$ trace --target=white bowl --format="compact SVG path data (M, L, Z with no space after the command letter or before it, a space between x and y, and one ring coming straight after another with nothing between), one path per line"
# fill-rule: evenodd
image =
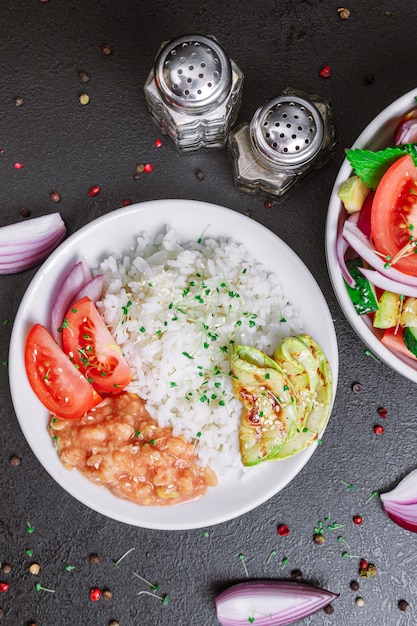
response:
M341 183L352 174L352 167L346 158L340 169L333 188L329 204L326 227L326 254L328 269L333 287L340 305L347 319L358 335L375 356L394 370L412 381L417 383L417 361L390 350L381 343L381 331L373 327L371 321L368 316L359 316L356 312L348 293L345 284L337 259L336 246L338 234L343 226L346 214L342 204L337 195ZM397 125L403 116L411 110L417 107L416 97L417 89L414 89L393 102L385 109L368 125L351 147L365 149L378 150L393 144L395 131Z
M265 463L251 469L242 477L233 473L219 480L219 485L211 489L199 500L175 506L155 507L140 506L116 497L106 489L93 484L76 471L68 472L60 462L48 432L48 413L35 396L27 380L24 363L24 344L28 331L34 323L49 324L50 310L58 285L76 261L82 258L93 268L98 266L101 260L110 254L128 252L135 241L135 236L146 230L153 238L167 225L174 227L185 241L196 240L204 232L214 237L227 236L244 243L249 253L268 268L277 268L286 295L298 310L306 333L314 337L326 354L332 368L335 394L338 374L338 353L335 331L327 304L313 276L295 253L278 237L262 225L234 211L211 204L188 200L161 200L142 203L114 211L99 218L73 234L45 261L32 281L23 299L16 316L11 339L9 366L11 392L16 414L23 432L34 453L50 475L69 493L87 506L111 518L136 526L158 529L175 530L203 527L226 521L243 514L266 501L286 486L306 464L316 448L317 442L293 457L277 462Z

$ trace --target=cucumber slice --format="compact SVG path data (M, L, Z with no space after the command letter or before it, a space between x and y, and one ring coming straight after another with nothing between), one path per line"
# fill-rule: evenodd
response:
M417 328L415 327L409 326L404 328L402 334L404 342L408 350L417 358Z
M375 328L385 329L394 327L398 324L400 316L401 296L389 291L384 291L381 296L378 303L378 309L375 314L373 324Z
M365 315L374 312L378 310L378 303L374 287L363 275L358 268L363 266L363 261L359 257L354 260L347 260L346 265L349 272L355 281L357 286L352 287L345 281L346 288L358 315Z

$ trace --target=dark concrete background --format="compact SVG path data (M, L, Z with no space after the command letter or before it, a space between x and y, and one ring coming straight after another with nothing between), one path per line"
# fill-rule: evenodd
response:
M345 152L369 121L394 99L416 87L415 41L417 6L405 0L348 0L351 16L343 21L337 11L343 4L321 0L174 2L170 0L66 1L2 0L0 22L0 226L19 221L22 206L34 217L59 210L71 233L98 216L120 207L126 197L135 202L163 198L186 198L212 202L251 215L286 241L308 266L322 288L335 321L340 351L340 375L335 406L323 443L294 481L267 503L240 518L208 529L178 532L144 530L114 522L86 508L63 491L36 460L22 434L10 398L7 364L9 339L17 307L36 270L0 278L0 422L0 562L13 565L11 573L0 572L0 581L11 584L8 593L0 593L1 622L10 626L73 626L106 626L113 618L123 626L216 626L214 596L233 582L247 580L238 554L244 554L250 578L290 578L294 569L302 570L303 579L340 593L331 616L322 611L302 623L311 625L409 625L417 623L416 569L417 537L388 521L376 496L365 503L373 491L385 491L416 465L416 387L365 354L365 347L347 324L333 294L325 264L324 233L328 199ZM333 159L268 209L261 198L235 190L227 151L209 151L180 156L165 137L161 150L153 144L159 135L144 104L143 85L161 42L187 32L214 34L246 75L239 121L249 120L258 106L288 85L332 98L339 142ZM361 582L356 594L348 585L358 577L359 556L377 565L378 575ZM132 575L133 570L160 585L159 592L170 595L168 605L137 591L148 588ZM320 547L312 541L315 526L327 517L344 526L326 533L326 543ZM376 437L372 431L380 405L388 409L384 436ZM113 599L93 603L88 599L91 587L110 588ZM132 179L137 164L150 161L154 166L153 174ZM291 535L280 539L276 530L279 523L288 524ZM102 187L99 197L89 199L86 192L93 184ZM42 567L37 579L27 570L34 561ZM136 548L116 569L113 562L131 548ZM402 613L397 606L400 599L410 602L410 612ZM78 97L83 91L91 96L88 106L81 106ZM318 73L328 63L332 76L324 80ZM49 197L52 190L60 192L61 202L56 206ZM355 513L364 515L361 527L351 523ZM79 82L80 70L90 74L89 84ZM360 381L363 392L354 395L351 384ZM202 182L195 177L197 167L206 173ZM34 589L36 581L56 593ZM15 454L22 460L16 468L9 461ZM354 602L358 595L366 601L361 609ZM110 56L102 53L104 43L112 47ZM90 563L92 553L99 555L99 563ZM25 164L22 170L13 169L16 162ZM357 558L342 558L344 550ZM266 564L272 549L277 556Z

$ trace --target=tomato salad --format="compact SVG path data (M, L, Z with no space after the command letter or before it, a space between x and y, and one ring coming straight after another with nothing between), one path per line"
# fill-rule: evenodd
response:
M347 150L346 155L353 169L352 175L340 185L338 194L346 210L346 217L337 242L337 257L349 295L358 315L370 316L373 326L380 334L381 341L387 348L417 360L417 107L400 120L395 133L392 146L375 152L368 150L355 149Z

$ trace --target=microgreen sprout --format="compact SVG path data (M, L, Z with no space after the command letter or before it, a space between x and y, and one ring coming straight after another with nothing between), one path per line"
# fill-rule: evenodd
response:
M40 583L36 583L35 586L36 591L43 591L51 593L55 593L55 590L54 590L47 588L43 587Z
M139 591L137 595L141 595L143 594L148 595L161 600L164 607L165 606L167 605L169 601L169 597L168 595L160 596L154 593L144 590L140 591Z
M152 591L156 591L161 586L158 584L154 584L149 581L145 578L140 575L136 572L133 572L134 577L135 576L145 583L149 586L151 587Z
M121 561L127 557L131 552L135 550L135 548L131 548L115 561L113 561L114 565L117 566L119 565Z
M239 559L242 563L246 576L249 577L249 575L245 561L245 555L241 554L239 554Z
M274 548L270 553L266 561L266 564L269 564L272 559L272 558L276 556L277 552Z
M374 490L369 497L365 502L365 504L367 504L374 498L378 496L378 492Z

